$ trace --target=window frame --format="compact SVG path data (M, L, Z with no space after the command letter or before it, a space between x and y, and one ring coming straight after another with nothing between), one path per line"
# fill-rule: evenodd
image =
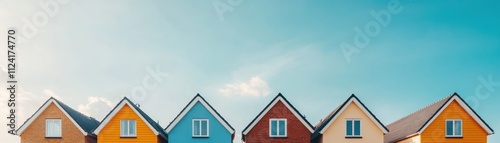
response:
M205 137L209 137L210 136L210 132L209 130L210 128L209 119L192 119L192 137L203 137L201 138ZM200 127L199 131L199 135L195 135L195 122L198 121L199 121L199 127ZM202 134L203 129L202 122L205 121L206 121L206 126L207 134L205 135Z
M280 138L287 137L287 119L285 118L273 118L269 119L269 137L276 138ZM279 130L280 128L279 123L280 121L284 121L284 126L285 124L284 131L284 135L281 135L279 134L280 130ZM272 135L272 122L275 121L276 121L276 135Z
M137 121L134 119L120 119L120 137L127 138L132 138L137 137ZM135 130L134 128L135 133L133 134L130 133L130 123L131 121L135 122L134 126ZM126 129L127 134L122 134L123 122L124 120L127 124L127 129Z
M446 119L445 122L445 137L454 138L459 137L457 138L463 137L463 120L461 119ZM455 125L457 121L460 121L460 135L455 135ZM450 121L452 122L452 135L448 135L448 127L447 122Z
M60 119L55 119L49 118L51 119L46 119L45 122L45 137L48 138L62 138L62 120ZM49 123L49 121L58 121L59 123L59 134L57 135L48 135Z
M347 118L345 121L345 137L348 138L361 138L362 136L362 120L358 118ZM348 135L347 129L348 125L347 121L351 121L352 123L351 128L352 126L351 134L353 135ZM359 121L359 135L355 135L355 121Z

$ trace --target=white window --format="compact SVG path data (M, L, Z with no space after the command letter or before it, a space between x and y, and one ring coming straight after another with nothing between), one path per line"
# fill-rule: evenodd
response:
M450 119L446 120L446 137L462 137L462 120L458 119Z
M346 137L361 137L361 120L359 119L347 119L346 122Z
M285 119L270 119L269 132L269 136L272 137L287 137L287 120Z
M61 131L62 129L61 123L61 119L46 119L46 132L45 130L46 137L62 137Z
M123 137L136 137L136 120L120 120L120 136Z
M195 137L209 137L209 119L192 119L192 136Z

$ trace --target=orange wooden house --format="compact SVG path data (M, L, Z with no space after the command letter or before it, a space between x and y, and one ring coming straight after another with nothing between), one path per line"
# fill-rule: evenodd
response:
M50 143L54 142L69 143L96 143L96 136L92 134L92 130L100 123L93 118L87 116L73 109L67 105L56 99L51 97L29 118L24 123L17 131L17 135L21 136L21 143Z
M428 143L432 142L441 143L486 143L488 135L494 134L494 132L482 118L456 93L455 93L428 106L392 123L387 126L390 131L384 138L384 142L389 143Z
M125 96L111 111L103 120L99 125L93 132L97 135L97 139L98 143L163 143L167 143L167 135L159 124L152 119L136 105L132 102Z

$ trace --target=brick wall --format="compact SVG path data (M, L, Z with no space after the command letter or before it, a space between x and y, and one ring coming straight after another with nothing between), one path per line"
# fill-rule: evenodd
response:
M25 131L20 135L21 139L21 143L85 143L85 137L82 133L68 117L52 102L40 115L37 119L35 119L31 125L27 127ZM55 119L61 119L62 129L62 138L45 138L45 120L50 118Z
M310 143L310 137L311 133L290 110L280 101L274 105L263 117L248 133L245 138L247 143ZM287 118L287 137L283 138L273 138L269 137L269 118Z

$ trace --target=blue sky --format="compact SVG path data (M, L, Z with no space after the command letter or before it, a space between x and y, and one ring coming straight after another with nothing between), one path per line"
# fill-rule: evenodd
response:
M367 1L355 0L327 1L283 0L278 1L250 0L183 0L149 1L114 0L105 1L43 0L24 0L14 1L0 0L0 32L6 33L6 27L16 27L23 30L32 23L32 32L21 31L20 35L24 39L18 50L20 86L19 97L20 122L24 122L49 96L55 96L72 107L100 119L125 95L129 96L164 127L174 118L196 93L200 93L233 125L238 133L257 115L272 98L280 92L314 125L352 94L356 94L385 125L455 92L459 94L469 102L474 102L475 111L494 129L500 130L496 104L500 99L500 34L499 3L495 1L476 2L462 0L444 1L402 0L398 2L400 11L392 14L387 26L381 26L366 46L350 56L345 56L340 43L354 44L357 34L354 29L366 31L365 26L378 22L370 12L388 11L388 5L393 3L387 0ZM142 80L152 76L152 70L163 74L149 83L158 85L145 89ZM7 135L5 131L0 137L15 143L19 138ZM500 135L490 135L489 142L500 142ZM481 79L493 81L491 88L486 88ZM132 97L138 89L144 89L146 94ZM224 7L225 13L219 14L214 4ZM1 101L7 101L6 91L1 90ZM480 94L490 93L487 97L478 95L475 90L481 86ZM1 110L6 108L5 102L1 102ZM48 3L53 5L47 10L44 5ZM0 60L4 68L7 60ZM1 50L0 55L6 55L6 50ZM2 110L0 114L7 116L6 111ZM238 134L235 143L240 142ZM3 39L0 44L7 45Z

